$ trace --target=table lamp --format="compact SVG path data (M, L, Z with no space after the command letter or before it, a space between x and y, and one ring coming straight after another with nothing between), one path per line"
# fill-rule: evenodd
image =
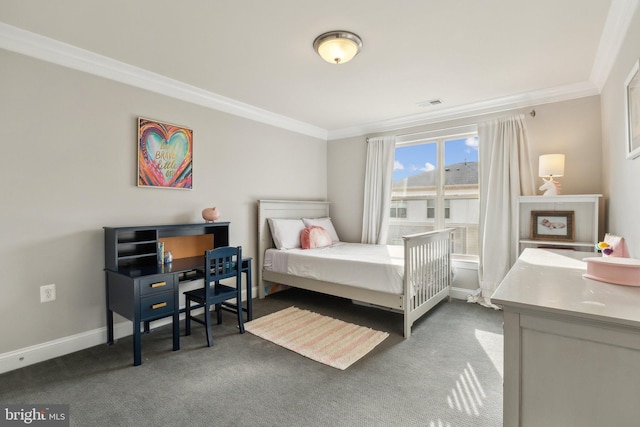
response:
M545 192L542 195L549 196L559 195L560 184L553 179L564 175L565 154L547 154L545 155L540 155L539 160L539 177L543 178L544 184L538 189Z

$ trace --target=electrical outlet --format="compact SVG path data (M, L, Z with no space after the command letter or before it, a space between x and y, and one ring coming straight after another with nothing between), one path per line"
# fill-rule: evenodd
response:
M50 284L48 285L44 285L40 287L40 299L41 303L45 302L54 301L56 298L56 291L55 284Z

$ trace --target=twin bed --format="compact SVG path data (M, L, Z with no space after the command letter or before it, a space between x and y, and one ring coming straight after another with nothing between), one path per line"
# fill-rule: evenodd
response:
M345 298L402 312L404 317L404 336L409 339L413 323L444 299L450 298L452 229L405 236L403 246L368 245L341 242L334 230L329 215L329 203L320 201L293 201L259 200L258 224L258 290L260 299L277 290L283 285L305 289ZM303 249L287 242L286 229L290 228L289 234L294 235L298 221L324 226L328 229L333 241L331 245L312 249ZM275 231L276 236L272 236L272 226Z

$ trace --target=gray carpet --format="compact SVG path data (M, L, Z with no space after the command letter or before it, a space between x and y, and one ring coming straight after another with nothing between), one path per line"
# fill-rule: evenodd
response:
M28 404L70 403L71 426L382 426L489 427L502 425L502 313L463 302L442 303L415 324L410 340L402 339L402 318L399 314L356 305L341 299L298 290L290 290L254 302L254 318L292 305L354 323L389 332L391 336L362 359L343 371L315 362L248 333L239 335L233 314L224 312L222 325L214 325L214 347L207 348L203 328L196 324L191 337L181 337L181 351L171 352L171 327L163 326L143 336L143 365L132 367L131 337L121 339L113 346L102 345L0 375L0 402Z

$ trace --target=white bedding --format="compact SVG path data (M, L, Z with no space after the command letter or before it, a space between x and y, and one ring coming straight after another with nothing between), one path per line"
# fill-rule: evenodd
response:
M298 276L373 290L396 294L403 294L404 256L404 247L393 245L375 245L348 243L341 242L325 248L309 249L290 249L286 250L270 249L266 251L264 265L265 269L280 273Z

